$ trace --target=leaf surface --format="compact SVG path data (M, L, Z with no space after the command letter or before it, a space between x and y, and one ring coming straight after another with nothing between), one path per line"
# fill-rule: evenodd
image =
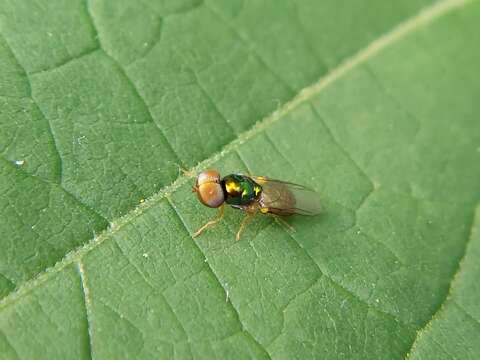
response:
M348 3L306 1L301 3L194 0L150 2L57 0L48 2L1 0L0 5L0 103L0 214L0 353L2 358L311 358L475 358L480 352L480 299L478 258L480 182L479 34L480 2L456 0ZM293 234L267 217L256 217L239 242L233 240L243 214L228 210L223 222L194 241L190 235L215 213L202 206L190 192L193 179L179 171L180 167L199 169L215 167L223 173L244 172L297 182L318 190L327 211L320 218L292 218Z

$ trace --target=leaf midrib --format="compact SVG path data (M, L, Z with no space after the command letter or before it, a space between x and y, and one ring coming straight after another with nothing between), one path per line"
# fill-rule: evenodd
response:
M61 271L67 266L77 261L118 231L182 186L199 171L211 165L235 149L248 140L264 130L304 103L316 96L329 85L385 48L393 44L418 28L426 25L456 8L464 6L473 0L444 0L422 10L416 15L407 19L385 34L376 39L352 56L348 58L321 78L315 83L300 90L296 96L272 113L256 123L249 129L240 134L220 151L200 162L185 174L179 176L176 180L148 198L138 206L117 219L112 221L109 228L80 247L68 253L52 267L47 268L32 279L27 281L7 296L0 300L0 310L12 304L26 294L48 280L52 276Z

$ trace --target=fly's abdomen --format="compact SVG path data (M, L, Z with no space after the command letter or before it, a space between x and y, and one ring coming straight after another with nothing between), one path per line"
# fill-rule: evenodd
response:
M260 194L262 189L260 185L259 185L250 178L246 176L242 175L231 174L226 176L222 179L222 183L224 190L226 194L226 203L233 205L247 205L257 198Z

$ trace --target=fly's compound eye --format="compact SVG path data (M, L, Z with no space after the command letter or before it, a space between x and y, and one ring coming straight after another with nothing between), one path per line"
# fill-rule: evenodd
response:
M202 172L198 175L196 181L196 185L197 187L202 185L203 184L212 182L216 183L220 183L220 175L218 171L211 169Z
M220 174L215 170L206 170L198 175L195 186L197 195L200 202L206 206L213 208L216 208L223 204L225 200L224 192L220 183Z

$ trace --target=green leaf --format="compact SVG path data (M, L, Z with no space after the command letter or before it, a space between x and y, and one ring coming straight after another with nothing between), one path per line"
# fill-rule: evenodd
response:
M480 123L478 64L480 60L480 2L463 0L386 2L379 0L342 4L337 1L266 1L174 0L168 1L58 0L46 2L0 0L0 323L0 359L239 358L477 358L480 353L480 266ZM290 219L296 231L292 233L267 217L257 216L238 242L233 239L243 216L239 211L228 211L223 222L193 241L191 234L216 213L201 205L190 190L194 179L179 168L198 170L215 167L223 173L246 172L298 182L317 189L327 210L321 217Z

